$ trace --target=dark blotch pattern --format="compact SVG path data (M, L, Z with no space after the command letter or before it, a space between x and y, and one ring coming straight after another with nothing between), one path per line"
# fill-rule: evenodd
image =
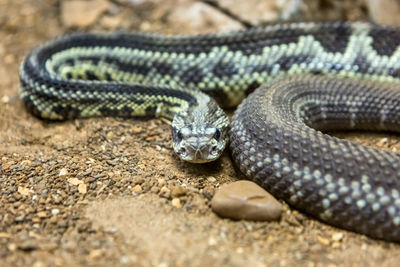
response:
M288 71L294 64L298 64L303 62L309 64L313 58L306 55L298 55L296 56L283 56L275 63L280 66L280 69L284 71Z
M213 67L212 72L215 76L219 78L224 77L230 77L238 73L238 72L235 67L235 65L231 62L224 62L220 61Z
M202 81L204 76L202 69L195 66L191 66L193 67L189 67L180 73L180 78L183 82L187 84L192 83L196 84Z
M372 37L372 46L376 52L380 55L382 55L389 56L393 54L400 44L400 34L398 28L392 27L380 27L374 26L370 32L370 36Z
M318 31L315 35L313 35L316 40L320 42L320 43L327 52L340 52L340 53L344 52L347 46L350 37L352 33L350 25L351 24L335 23L333 24L324 24Z

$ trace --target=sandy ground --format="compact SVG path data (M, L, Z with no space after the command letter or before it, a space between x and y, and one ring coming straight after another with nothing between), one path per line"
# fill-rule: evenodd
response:
M26 111L18 95L18 67L25 54L39 43L68 31L62 8L62 1L50 0L0 0L0 266L107 266L111 264L129 266L294 266L397 266L400 259L400 247L396 244L379 241L331 227L284 206L284 214L279 222L259 222L233 221L219 218L210 210L210 201L216 189L222 184L237 180L241 177L234 169L227 152L218 162L201 166L183 163L172 153L169 123L159 119L148 120L104 118L52 123L41 122ZM156 8L158 4L148 5L147 1L135 7L128 6L128 1L111 1L112 5L107 7L107 14L87 28L109 30L118 26L129 29L145 29L171 33L192 31L183 26L197 27L192 32L216 30L221 26L240 28L243 24L228 19L222 14L218 23L212 20L196 24L191 21L183 25L178 18L165 15L174 13L164 6L149 12L149 8ZM400 149L400 135L350 133L337 135L361 143L395 151ZM174 8L180 9L181 0Z

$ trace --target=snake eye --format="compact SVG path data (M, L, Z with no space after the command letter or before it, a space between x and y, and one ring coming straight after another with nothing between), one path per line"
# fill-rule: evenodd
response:
M214 139L219 140L219 139L221 135L221 133L219 129L216 129L214 135Z
M182 141L183 137L181 130L180 129L177 133L177 137L180 141L181 139Z

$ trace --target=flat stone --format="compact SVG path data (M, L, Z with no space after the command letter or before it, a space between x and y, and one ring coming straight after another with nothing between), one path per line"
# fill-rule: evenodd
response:
M275 198L262 188L256 184L250 181L243 180L221 186L217 191L212 199L211 206L213 211L221 217L240 220L241 219L259 221L268 221L277 220L280 218L282 211L282 205Z

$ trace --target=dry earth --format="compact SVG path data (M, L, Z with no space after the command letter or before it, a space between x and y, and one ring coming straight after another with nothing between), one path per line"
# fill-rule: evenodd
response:
M150 120L102 118L54 123L41 122L26 111L18 95L18 67L25 54L36 45L58 35L75 30L109 30L122 29L149 30L167 33L194 33L236 29L280 19L368 19L363 1L267 1L248 1L247 7L237 1L109 0L68 1L46 0L0 0L0 266L111 266L228 266L365 266L397 266L400 259L400 247L396 244L379 241L328 226L285 206L282 219L278 222L251 222L222 219L213 214L210 208L210 200L219 185L237 180L240 176L234 169L227 152L218 162L202 166L183 163L171 152L170 128L167 122L158 119ZM365 144L395 151L400 149L400 135L350 133L338 136ZM252 10L259 10L257 15L248 14Z

